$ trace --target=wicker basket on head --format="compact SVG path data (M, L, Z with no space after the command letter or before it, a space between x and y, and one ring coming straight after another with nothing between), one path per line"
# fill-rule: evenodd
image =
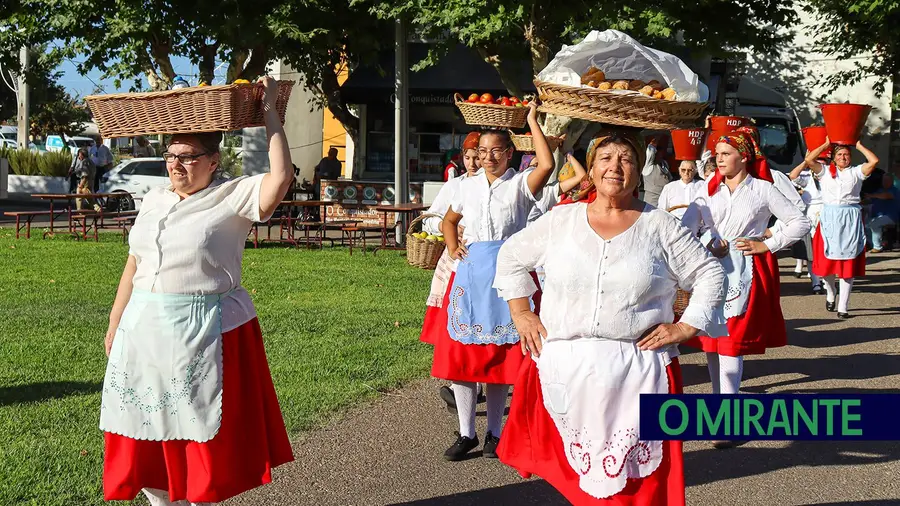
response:
M521 135L510 132L510 136L514 145L516 150L520 152L535 152L533 137L529 135ZM559 137L547 136L545 137L552 152L556 151L563 143L565 139L565 136Z
M420 225L423 220L432 217L440 217L439 215L431 213L424 213L412 221L409 226L406 236L407 261L411 265L425 269L434 269L436 266L445 248L445 243L442 241L430 241L426 239L421 239L413 235L415 226Z
M673 309L676 318L679 318L684 312L690 301L691 296L690 292L685 291L680 288L677 288ZM666 211L670 213L675 210L689 207L686 205L679 205L668 208Z
M653 98L638 94L624 94L596 89L554 84L544 81L534 80L541 104L538 110L548 113L591 121L631 127L655 129L675 129L694 126L708 107L707 103L682 102Z
M195 87L159 92L100 95L88 96L86 100L94 117L101 135L105 138L126 137L150 134L172 134L238 130L243 128L265 126L262 104L265 92L262 83ZM283 125L287 106L294 85L294 81L278 81L278 94L276 108Z
M511 128L521 128L525 126L529 109L528 107L513 107L494 104L470 103L465 101L461 95L457 93L455 97L456 104L463 116L466 123L473 126L489 126Z

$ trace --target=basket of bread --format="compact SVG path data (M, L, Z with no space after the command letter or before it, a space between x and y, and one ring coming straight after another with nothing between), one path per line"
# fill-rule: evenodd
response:
M170 134L235 130L265 125L263 108L264 88L262 84L236 80L233 84L214 86L202 85L157 92L112 94L88 96L86 100L102 136L106 138L127 137L149 134ZM294 81L278 81L278 94L276 108L283 125L287 106L294 85Z
M495 98L489 93L479 94L472 94L465 100L461 94L455 93L455 101L466 123L473 126L485 126L509 128L521 128L525 126L528 112L528 101L519 99L515 97L499 97Z
M564 47L535 80L542 112L608 124L651 129L678 129L696 125L708 108L708 89L690 69L675 56L645 47L624 33L612 30L592 32L578 45Z

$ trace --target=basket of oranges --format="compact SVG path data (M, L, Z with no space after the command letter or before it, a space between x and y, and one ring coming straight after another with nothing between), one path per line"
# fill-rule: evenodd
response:
M262 84L236 80L233 84L214 86L204 85L159 92L114 94L88 96L86 99L102 136L106 138L125 137L149 134L170 134L236 130L265 125L262 104L265 91ZM278 81L278 94L276 108L283 125L287 106L294 85L294 81Z
M458 93L455 96L455 101L466 123L473 126L487 126L507 128L521 128L525 126L528 112L528 100L522 101L515 97L500 97L495 99L490 93L478 94L472 94L466 99Z

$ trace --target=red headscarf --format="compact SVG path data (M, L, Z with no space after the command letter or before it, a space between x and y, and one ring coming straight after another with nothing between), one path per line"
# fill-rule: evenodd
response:
M747 172L756 178L774 182L765 156L762 152L758 142L758 130L754 127L742 127L732 133L721 136L716 143L725 143L735 148L742 157L747 159ZM708 191L710 196L715 194L724 178L718 168L708 183Z
M590 143L587 151L586 158L587 169L589 174L595 158L597 149L603 140L614 135L624 138L632 147L635 151L637 158L636 163L639 168L644 166L646 154L646 150L642 138L634 132L614 131L601 131L598 135L593 138ZM586 180L584 181L575 195L566 195L557 205L571 204L577 202L593 202L597 196L597 192L592 181L586 175ZM561 175L568 170L565 166L560 171ZM636 199L639 194L636 188L633 194Z
M462 144L463 152L470 149L477 150L478 148L480 137L480 133L474 131L469 133Z

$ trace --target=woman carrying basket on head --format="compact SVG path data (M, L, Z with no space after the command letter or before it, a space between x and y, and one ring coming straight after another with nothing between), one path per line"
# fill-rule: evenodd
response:
M260 328L251 298L241 284L241 258L251 224L269 219L293 181L288 144L276 109L277 85L272 78L265 78L264 112L269 146L270 173L228 180L216 179L222 133L175 134L164 156L171 183L148 191L129 237L129 254L113 306L105 342L109 360L103 387L100 426L105 432L104 495L106 500L133 500L142 489L153 505L220 502L271 481L271 468L294 460L266 359Z
M865 274L865 234L860 204L860 191L864 180L870 176L879 162L878 157L858 141L856 147L866 158L866 163L851 167L851 147L844 145L832 145L827 138L825 143L808 154L805 163L820 184L823 206L812 241L813 255L813 273L822 278L826 293L826 310L832 312L836 310L839 318L849 318L849 300L854 278ZM833 162L827 166L817 161L821 154L831 147ZM835 277L839 278L840 292L836 308ZM792 178L798 177L804 168L799 166L790 173Z
M683 223L695 232L704 232L701 241L720 261L726 273L724 315L727 319L727 333L714 338L700 336L686 344L706 351L713 393L737 394L742 376L744 355L765 353L767 348L784 346L786 342L786 328L780 304L780 287L778 264L773 253L801 239L809 231L809 220L776 188L752 137L743 133L735 132L719 138L716 147L717 170L700 191L683 217ZM773 214L783 225L767 239L761 240ZM717 448L732 447L734 442L721 441L714 443Z
M484 443L483 456L495 459L509 387L514 380L523 357L519 351L519 337L506 306L491 286L496 266L496 255L503 242L526 226L529 213L538 200L554 168L553 158L537 119L536 104L531 102L528 120L538 160L537 168L519 172L510 166L514 148L507 130L486 130L480 137L478 151L484 172L462 181L443 223L443 232L451 257L460 261L443 304L448 310L447 332L440 335L435 343L432 376L452 381L460 425L459 436L443 455L447 460L458 461L480 444L475 429L476 383L486 383L488 430ZM458 237L458 225L464 218L466 225L462 238Z
M685 504L682 449L680 441L644 441L639 431L639 396L643 393L681 393L682 385L677 346L701 330L714 333L724 322L713 315L722 298L723 270L691 233L669 214L639 200L634 194L640 182L644 151L639 136L621 132L601 135L592 141L586 158L594 188L587 200L557 207L502 245L494 285L508 304L522 339L522 351L529 355L515 384L509 419L498 452L502 461L526 477L534 473L547 481L576 506L676 506ZM541 264L545 267L546 277L540 317L532 312L527 298L537 290L528 272ZM679 323L672 325L675 290L680 285L693 290L693 295Z

